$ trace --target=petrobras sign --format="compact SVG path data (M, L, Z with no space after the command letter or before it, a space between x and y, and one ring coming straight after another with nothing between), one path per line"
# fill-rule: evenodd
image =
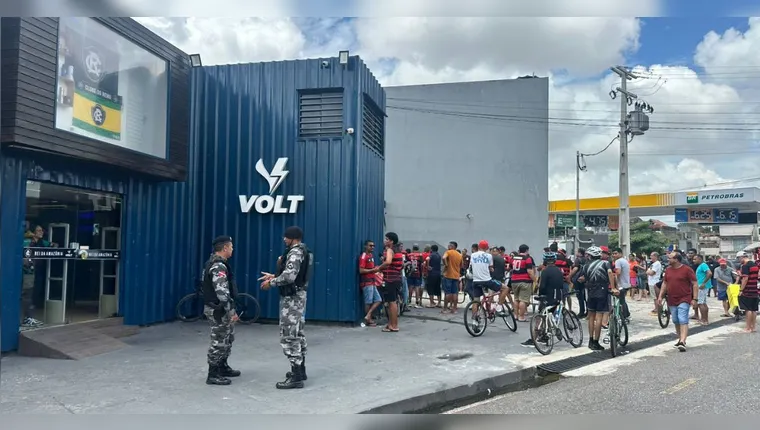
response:
M250 196L244 195L239 196L241 212L245 213L249 213L252 209L259 214L278 213L284 214L286 213L293 214L297 212L300 202L304 201L304 195L274 195L289 173L286 169L288 158L282 157L277 160L270 171L264 165L263 159L259 159L255 166L256 171L262 176L269 186L269 195L254 195Z
M681 193L676 193L675 204L692 206L701 205L716 205L738 203L750 203L757 200L756 190L752 188L738 188L736 189L710 190L700 191L696 191Z

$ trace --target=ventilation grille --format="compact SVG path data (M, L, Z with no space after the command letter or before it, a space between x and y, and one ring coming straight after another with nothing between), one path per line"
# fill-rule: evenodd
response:
M329 90L302 92L299 96L299 137L305 139L342 136L343 132L343 90Z

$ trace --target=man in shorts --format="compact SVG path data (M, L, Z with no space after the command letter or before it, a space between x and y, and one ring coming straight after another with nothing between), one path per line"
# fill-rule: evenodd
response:
M533 285L536 279L535 268L535 263L533 259L529 254L529 247L524 244L519 246L518 253L510 260L511 266L511 275L510 279L514 296L516 303L516 312L518 321L526 322L527 307L532 300Z
M747 253L742 251L736 255L742 263L741 270L741 290L739 298L739 306L745 313L746 324L744 332L748 333L752 333L756 331L756 315L758 311L758 267L756 263L750 259Z
M372 240L365 241L364 252L360 255L359 262L360 285L365 305L365 313L364 323L369 326L373 327L377 325L372 319L374 312L380 305L382 301L377 286L377 274L379 271L379 267L375 266L374 255L375 245Z
M610 307L610 288L614 286L615 277L611 263L602 257L602 249L593 245L586 251L587 263L582 267L579 279L586 287L586 307L588 320L589 340L588 348L595 351L602 351L606 349L599 343L603 321L609 317Z
M472 276L473 286L473 301L480 302L484 296L492 292L499 292L501 288L501 284L492 279L491 273L494 269L493 256L487 252L488 248L488 242L484 240L479 242L477 251L471 255L469 270ZM473 307L473 316L477 314L479 308L477 303Z
M674 252L669 255L669 267L665 270L658 300L661 302L664 297L667 296L667 301L678 338L678 342L674 346L682 352L686 352L686 342L688 334L689 314L689 310L692 306L696 307L699 290L695 273L690 266L684 264L685 257L678 252Z

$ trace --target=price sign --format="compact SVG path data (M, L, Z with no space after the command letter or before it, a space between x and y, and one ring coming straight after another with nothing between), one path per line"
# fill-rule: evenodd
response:
M675 222L678 223L688 223L689 221L689 210L685 208L676 208L674 213L675 217Z
M585 215L583 219L584 226L589 227L608 227L608 216L604 215Z
M729 208L725 209L713 209L713 223L738 223L739 219L739 212L738 208Z
M714 214L712 208L702 208L698 209L689 209L689 215L688 222L693 223L712 223Z

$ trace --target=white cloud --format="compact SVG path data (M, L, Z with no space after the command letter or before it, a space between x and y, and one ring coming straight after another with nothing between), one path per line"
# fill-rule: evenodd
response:
M139 21L188 52L200 52L206 65L335 55L339 49L349 48L364 58L384 85L449 82L509 78L532 73L550 76L550 139L550 199L575 197L575 151L594 153L607 145L617 132L619 101L610 99L608 93L619 81L607 68L613 64L626 63L626 56L639 48L639 33L646 30L637 19L625 18L362 18L350 22L334 19L179 18L143 18ZM760 19L754 18L747 32L721 29L708 33L695 49L694 62L707 71L706 77L686 68L647 64L635 70L645 78L632 83L630 89L655 107L649 132L632 140L630 147L631 193L691 188L756 175L760 134L736 129L757 129L756 118L760 111L760 103L745 103L760 100L760 84L756 83L760 70ZM584 197L617 194L618 146L616 142L604 154L587 159L588 171L582 174L581 192ZM567 125L558 122L593 123L598 127ZM646 7L656 7L658 2L649 0ZM572 81L567 76L586 78ZM561 75L550 71L565 70ZM739 185L754 186L750 181Z

